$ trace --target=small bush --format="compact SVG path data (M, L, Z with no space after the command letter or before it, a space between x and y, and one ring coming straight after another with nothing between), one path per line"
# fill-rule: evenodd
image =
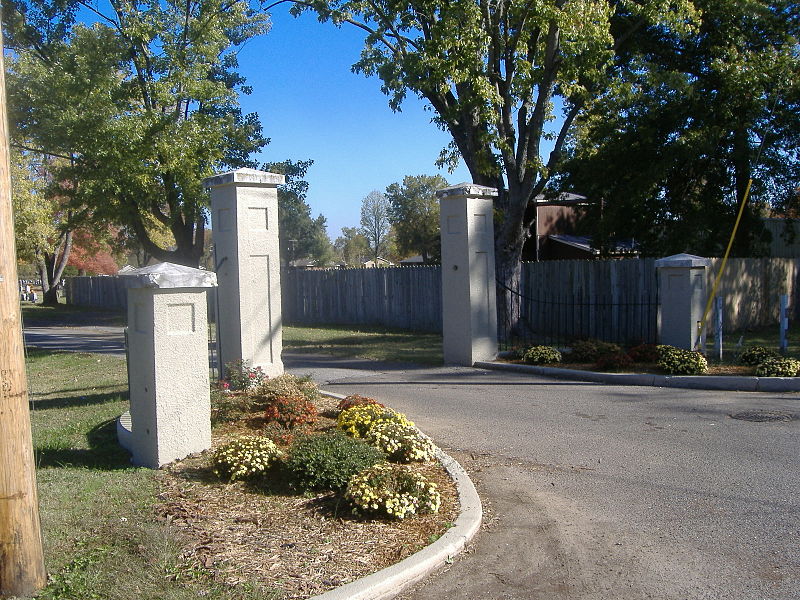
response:
M260 399L266 401L280 397L305 397L308 401L315 402L319 397L319 393L318 386L312 381L310 377L299 377L288 374L284 374L264 381L254 392L254 395Z
M376 405L367 404L353 407L349 409L342 411L337 418L337 426L348 435L355 438L364 438L369 429L379 423L386 422L395 422L400 424L414 426L413 422L408 421L405 416L387 407Z
M743 351L739 358L740 364L751 366L757 366L772 358L780 358L780 355L774 350L761 346L754 346L748 348Z
M432 460L435 455L436 447L430 439L419 431L416 427L391 421L385 421L375 425L366 432L365 441L383 451L392 461L405 463L415 461L423 461Z
M776 357L778 358L768 358L757 367L756 371L756 375L760 377L796 377L800 368L800 361L794 359Z
M261 367L251 367L250 360L236 360L225 364L226 379L231 390L245 391L257 388L267 380L267 376L263 371Z
M598 370L605 371L612 371L623 370L631 367L633 361L629 355L622 351L602 355L597 359L596 366Z
M707 361L703 355L695 351L686 350L666 345L660 345L657 347L659 355L658 366L669 374L691 375L702 374L708 371Z
M232 481L252 478L265 472L281 458L283 454L273 441L265 437L257 436L245 436L224 445L215 450L212 459L214 473L220 477Z
M237 394L231 393L212 385L210 392L211 414L211 420L213 424L233 421L242 418L247 415L252 411L251 399L246 394L240 393Z
M303 396L279 396L268 400L265 410L265 416L268 422L275 422L289 430L302 425L314 423L317 419L317 413L315 405Z
M346 410L355 407L353 406L372 405L376 405L381 407L385 406L372 398L354 394L347 397L340 401L337 407L340 411Z
M633 362L638 363L656 363L659 359L657 345L653 344L641 344L632 348L627 352Z
M291 473L297 487L304 490L332 490L336 491L344 489L352 476L361 471L385 460L383 453L362 441L351 438L339 432L334 431L330 433L306 436L297 439L290 448L289 458L284 462Z
M534 364L559 363L562 359L561 353L555 348L548 346L539 345L530 347L523 351L521 356L525 363Z
M622 351L622 348L616 344L592 339L587 340L581 340L574 343L567 357L570 362L583 363L594 363L602 356L609 354L614 354Z
M354 514L379 515L395 519L402 519L418 513L437 513L441 504L441 498L435 484L427 481L422 475L415 473L405 466L389 464L381 464L368 469L354 476L348 484L345 496L354 506L353 510Z

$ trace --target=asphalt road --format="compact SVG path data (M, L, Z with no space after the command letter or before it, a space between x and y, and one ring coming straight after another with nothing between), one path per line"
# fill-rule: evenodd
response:
M467 468L486 501L487 524L471 549L450 567L401 597L406 600L467 599L703 599L780 600L800 598L800 396L794 394L746 393L627 387L558 381L540 377L462 368L419 369L411 366L284 353L284 361L289 372L310 373L330 391L371 395L407 414ZM121 328L53 328L26 328L26 341L40 346L85 351L122 352ZM731 417L749 410L788 420L756 423Z
M458 368L370 371L364 362L334 360L329 371L320 360L288 355L284 360L292 372L313 372L329 391L370 395L411 416L419 426L463 463L487 500L489 523L468 555L402 598L410 599L602 599L619 598L780 600L800 597L800 401L797 394L742 393L610 386L556 381L540 377ZM788 421L754 422L731 418L744 411L764 411Z

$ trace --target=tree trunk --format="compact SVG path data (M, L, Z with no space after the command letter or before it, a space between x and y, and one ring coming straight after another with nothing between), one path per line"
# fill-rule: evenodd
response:
M521 261L523 246L529 235L524 217L528 199L521 197L521 190L500 190L496 205L506 215L500 228L495 235L495 261L497 296L498 324L500 341L508 343L515 337L521 334L520 327L521 305L520 299Z
M62 238L60 242L52 253L44 253L40 259L38 265L40 274L42 279L43 295L42 303L47 306L58 306L58 290L63 272L68 262L72 244L72 231L67 231L62 234Z

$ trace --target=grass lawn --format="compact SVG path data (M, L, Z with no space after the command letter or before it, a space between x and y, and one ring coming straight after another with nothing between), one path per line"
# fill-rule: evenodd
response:
M275 597L272 592L247 585L229 587L216 584L187 565L180 555L180 533L166 521L158 520L153 509L157 495L156 472L130 466L127 453L116 442L115 418L128 407L125 360L108 356L29 350L27 363L32 407L32 424L46 562L51 581L38 597L50 600L141 599L175 600L201 597L217 599L258 599Z

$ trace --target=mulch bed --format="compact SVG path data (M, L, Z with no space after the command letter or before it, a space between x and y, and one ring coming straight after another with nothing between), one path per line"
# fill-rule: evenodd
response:
M436 462L416 464L414 468L436 483L442 498L442 506L438 514L414 516L403 521L369 520L353 516L348 505L335 494L300 495L290 488L285 478L278 473L271 479L258 484L242 482L224 483L210 471L210 451L170 465L160 473L159 516L174 527L183 543L183 557L187 570L199 569L216 581L231 585L250 582L278 592L278 597L285 599L307 598L349 582L396 563L428 545L444 533L458 517L457 489L443 467ZM242 434L254 434L264 425L260 419L244 419L215 428L214 447ZM324 415L314 427L320 431L334 427L335 400L324 398L318 404L318 411Z

